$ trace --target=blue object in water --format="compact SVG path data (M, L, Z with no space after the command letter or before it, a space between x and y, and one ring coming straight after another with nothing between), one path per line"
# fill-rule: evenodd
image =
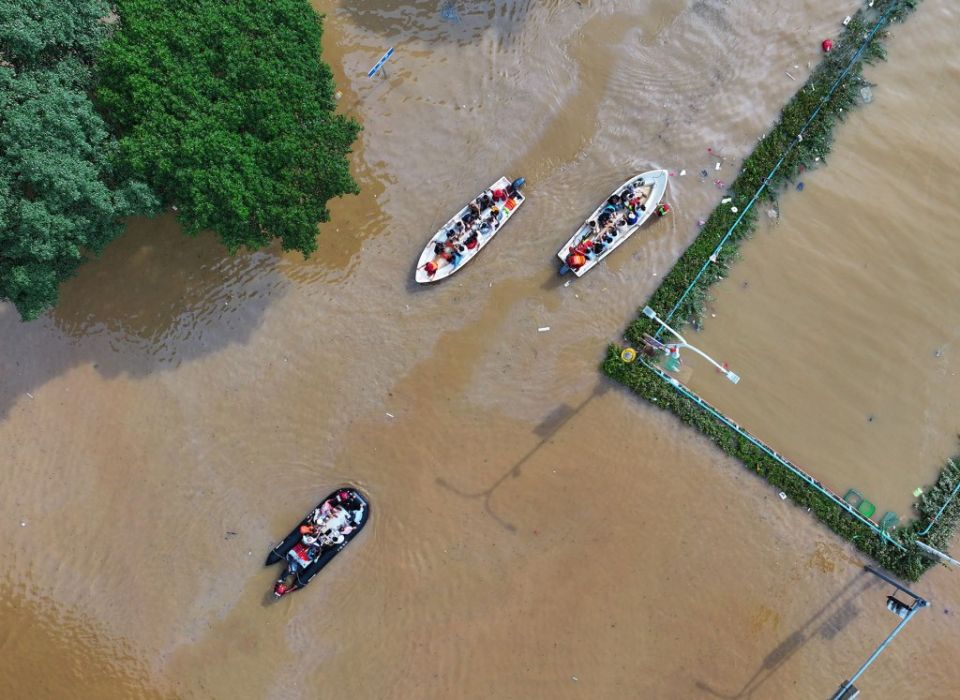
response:
M446 0L442 5L440 11L441 17L445 20L456 23L460 23L461 19L454 3L452 0Z
M797 191L803 191L804 187L804 183L802 181L797 183L796 188Z
M525 184L525 178L521 177L514 180L512 184L513 188L517 190L521 189Z

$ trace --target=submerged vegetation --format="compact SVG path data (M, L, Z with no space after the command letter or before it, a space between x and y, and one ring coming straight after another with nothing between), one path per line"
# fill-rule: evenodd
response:
M0 300L13 301L23 319L33 319L57 302L59 284L124 230L123 217L157 212L159 203L176 207L187 234L212 228L230 251L267 246L278 238L283 248L309 254L316 249L317 223L329 220L328 199L357 191L346 159L360 126L335 112L333 73L320 57L321 20L306 0L238 0L226 3L221 0L71 0L0 0Z
M813 167L829 153L834 128L847 110L861 102L861 90L869 86L862 76L863 63L884 58L884 23L903 20L920 0L875 0L856 12L833 47L782 111L777 123L746 158L728 194L733 201L716 206L695 239L647 302L661 314L672 310L671 325L700 324L709 288L724 276L737 254L738 243L752 232L756 222L756 206L775 201L779 193L805 168ZM720 447L787 494L798 505L808 508L825 524L892 571L914 581L932 564L913 544L918 535L934 547L944 547L960 517L960 498L953 500L941 512L960 480L960 468L955 461L948 462L936 485L917 504L919 518L883 537L742 435L679 392L642 361L627 363L620 358L620 349L612 345L603 364L604 373L704 433ZM641 314L624 333L631 344L642 347L644 334L655 335L658 325Z

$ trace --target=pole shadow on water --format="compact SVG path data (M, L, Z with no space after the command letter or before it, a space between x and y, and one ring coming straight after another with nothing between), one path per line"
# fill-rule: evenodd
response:
M860 614L860 609L856 606L857 598L870 589L882 586L881 582L870 576L861 568L849 581L803 624L773 649L763 660L760 666L738 692L724 693L699 680L695 684L698 689L714 697L730 700L752 697L786 662L812 639L818 636L823 639L832 640Z
M581 403L575 406L562 404L552 411L534 430L534 434L541 438L538 443L519 460L511 466L487 488L480 491L470 492L459 489L440 477L435 480L438 485L466 499L483 499L484 509L490 516L508 531L513 532L517 530L516 526L496 513L491 506L491 499L498 488L511 477L516 478L520 476L524 465L530 459L574 417L580 413L592 400L606 393L610 387L608 380L601 380Z

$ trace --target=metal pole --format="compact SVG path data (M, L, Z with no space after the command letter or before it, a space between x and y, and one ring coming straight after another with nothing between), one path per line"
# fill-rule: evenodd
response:
M864 565L864 569L903 592L912 597L921 607L925 607L928 603L925 599L905 587L892 578L868 565Z
M723 373L731 382L735 384L739 382L739 376L721 365L708 355L691 344L678 332L661 319L651 307L647 306L643 311L646 316L657 322L664 328L681 341L681 346L688 348L708 361L717 369Z
M951 564L956 567L960 568L960 562L944 553L918 540L914 543L926 552L935 556Z
M900 623L894 629L867 660L850 679L842 684L838 692L834 697L839 697L847 688L855 683L909 621L923 605L911 609Z
M929 605L928 601L909 590L887 575L866 565L864 569L908 595L914 598L914 603L901 621L850 679L843 682L837 692L832 696L831 700L839 700L850 687L854 684L919 610Z

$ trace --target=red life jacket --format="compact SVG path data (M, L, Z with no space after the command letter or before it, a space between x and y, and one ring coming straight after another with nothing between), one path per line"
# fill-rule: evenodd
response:
M567 264L571 269L576 270L583 266L586 262L586 257L583 255L578 253L574 253L569 255L567 259Z

